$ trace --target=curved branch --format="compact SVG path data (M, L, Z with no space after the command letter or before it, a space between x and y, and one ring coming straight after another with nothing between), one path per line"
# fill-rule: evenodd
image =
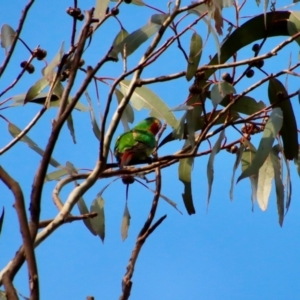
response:
M30 299L35 300L39 300L39 284L37 267L34 250L33 244L29 229L26 213L23 194L19 184L0 166L0 178L5 184L12 192L15 198L15 202L14 206L16 210L18 216L20 229L22 236L24 248L24 252L27 260L29 275L29 281ZM9 269L6 273L7 278L12 281L14 275ZM8 299L14 299L9 297L8 297Z

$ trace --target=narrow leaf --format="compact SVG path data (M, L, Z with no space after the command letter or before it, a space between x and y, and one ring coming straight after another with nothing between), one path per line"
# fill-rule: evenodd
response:
M70 114L67 119L67 126L70 132L72 139L74 143L75 144L76 144L76 140L75 133L74 125L73 121L72 114Z
M244 145L245 149L242 156L241 163L242 172L243 172L249 168L249 167L252 163L256 155L256 149L250 142L246 141L245 140ZM257 169L256 173L250 176L249 177L250 182L252 191L251 196L252 209L253 211L253 206L257 198L258 175L258 170Z
M233 172L231 181L230 196L230 200L233 200L234 181L235 173L237 169L239 164L240 164L243 154L245 148L244 147L242 143L236 153L236 159L233 168Z
M283 115L283 123L282 127L280 131L280 135L282 136L284 152L285 156L288 160L291 160L298 157L298 138L297 125L290 99L288 99L288 94L285 88L282 83L278 80L274 78L269 80L268 92L269 100L272 105L276 103L276 107L280 107L282 111Z
M159 30L160 27L161 26L153 23L149 23L137 30L128 35L124 40L115 46L113 48L111 54L113 57L119 53L123 53L124 51L124 47L126 47L126 58L130 55L136 50L145 42L155 33Z
M222 130L214 146L213 147L208 160L207 169L208 188L207 207L208 208L209 203L211 194L211 190L214 177L214 161L216 154L220 151L222 140L224 139L225 135L225 130Z
M61 169L48 173L45 178L45 182L50 181L57 180L57 181L61 179L61 177L62 177L68 174L68 172L66 168L61 168Z
M151 16L150 21L152 23L160 25L164 25L163 24L165 21L169 16L168 14L155 14Z
M214 108L216 108L218 104L222 101L225 96L231 94L236 93L235 89L230 83L223 81L224 82L219 82L212 87L211 94L211 99L213 103Z
M263 101L256 101L252 98L248 96L243 96L233 105L231 106L230 110L231 110L248 115L251 115L265 108L266 106ZM227 95L219 104L225 107L230 103L230 97Z
M34 84L34 85L30 87L26 95L24 100L24 104L25 104L30 101L31 101L43 91L48 84L48 82L44 77L40 79Z
M272 181L274 177L274 170L271 158L271 153L267 158L263 165L260 167L258 175L257 196L257 201L259 206L262 211L265 211L267 208L272 186Z
M124 128L124 132L129 131L130 129L128 125L128 123L131 123L131 125L134 121L134 112L130 104L128 103L126 106L124 111L123 112L121 119ZM124 96L118 89L115 89L115 94L117 98L119 105Z
M156 117L165 120L167 124L174 128L177 126L177 121L174 115L164 101L157 96L154 92L147 88L143 86L144 87L137 87L130 100L133 107L138 111L142 109L142 108L150 110L150 116ZM127 80L120 81L121 92L125 95L127 94L127 91L131 81Z
M179 180L183 183L184 187L184 192L182 195L183 200L187 211L189 215L194 214L195 214L195 209L193 203L192 193L191 178L191 173L194 160L194 158L183 158L185 159L180 159L179 164L179 171L178 169L179 175Z
M126 200L125 207L122 220L121 229L121 234L123 242L127 237L128 235L128 230L130 225L130 221L131 217L128 208L127 202Z
M8 50L12 44L13 41L15 36L16 36L16 33L13 28L8 25L9 24L4 24L1 28L1 47L5 49L6 55L8 51Z
M117 45L121 44L124 40L129 34L128 33L125 29L122 28L115 38L112 45L113 49L111 51L109 55L114 58L115 58L116 61L118 61L118 55L119 51L118 50ZM124 58L124 53L125 52L121 51L122 58Z
M106 14L106 10L108 6L109 2L109 0L96 0L96 3L94 13L94 17L99 19L99 22L103 20Z
M265 161L269 154L271 150L274 141L278 133L282 126L283 121L282 114L282 110L279 108L274 108L266 125L263 134L263 136L258 147L257 154L251 163L251 165L245 170L242 173L237 180L239 181L244 178L248 177L257 173Z
M277 145L273 147L271 154L270 153L272 163L274 170L274 175L276 192L277 202L277 206L279 221L280 226L284 225L283 224L284 216L284 186L282 180L282 170L280 160L278 156L279 151L277 149Z
M100 141L100 136L101 134L100 129L95 117L95 114L91 99L87 91L85 93L86 98L88 102L90 115L92 126L92 127L94 134L99 141Z
M24 142L33 150L42 156L44 155L44 151L40 148L37 145L37 144L26 135L25 135L19 140L23 142ZM8 124L8 129L11 135L14 137L18 136L21 132L21 130L15 125L11 123ZM49 163L53 166L55 167L59 167L61 165L55 159L51 158Z
M64 53L64 42L62 42L61 46L58 52L53 59L46 67L42 69L42 73L45 78L49 81L51 82L54 76L54 70L59 64L61 60Z
M4 220L5 210L3 206L2 212L0 218L0 234L1 234L3 222Z
M194 32L191 39L190 44L190 50L186 75L186 79L189 81L192 79L196 72L200 61L202 50L203 44L201 36Z
M92 203L91 205L90 212L96 212L98 215L90 220L92 228L93 231L101 238L102 242L104 242L105 234L105 222L104 205L104 201L102 197L98 194L96 198Z
M78 208L80 212L82 215L87 214L89 213L88 209L83 198L81 197L80 197L77 203ZM90 218L86 219L83 219L83 222L89 231L94 235L96 235L96 234L93 229Z
M34 103L44 105L48 93L43 92L38 95L33 99L28 103ZM21 94L13 97L12 96L13 104L10 106L20 106L24 104L24 100L26 96L26 94ZM60 105L60 101L59 97L54 93L56 92L54 88L54 90L51 99L50 106L53 107L59 107ZM77 102L75 106L75 108L76 110L84 112L89 111L89 108L83 105L82 103L78 102Z

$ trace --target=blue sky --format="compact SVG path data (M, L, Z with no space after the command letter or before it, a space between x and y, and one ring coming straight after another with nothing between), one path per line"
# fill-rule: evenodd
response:
M282 228L279 226L274 188L271 195L268 210L262 213L256 204L251 212L250 183L246 178L235 186L234 202L229 201L229 192L234 156L226 152L220 152L216 158L215 167L215 177L210 206L206 213L207 184L206 173L207 156L196 160L193 171L193 195L197 213L192 216L187 215L181 197L183 187L177 176L177 165L163 171L162 193L177 203L182 215L163 201L158 205L157 218L167 213L167 218L147 241L141 252L135 269L131 299L164 299L168 300L195 299L300 299L299 229L300 225L300 212L298 178L295 168L291 163L293 183L292 203ZM81 222L74 222L61 227L36 249L41 289L41 299L85 299L89 294L98 299L117 299L121 293L121 283L136 237L148 214L153 195L137 183L129 187L129 209L132 217L129 236L125 242L121 240L120 229L125 200L125 186L118 181L105 191L106 235L104 245L98 237L92 236ZM64 11L73 3L65 0L52 2L37 1L30 12L21 37L33 48L39 44L48 51L47 60L51 61L64 39L68 50L71 19ZM67 128L62 129L61 138L52 156L64 165L68 160L79 168L93 169L97 158L98 143L93 134L88 113L74 111L73 115L77 140L77 145L73 144ZM19 143L0 158L1 164L13 177L21 183L28 208L34 173L41 158L24 144ZM1 205L5 207L6 214L0 240L0 269L14 256L21 242L12 195L4 185L0 183ZM93 38L92 45L84 57L86 63L91 65L100 59L109 48L119 29L117 21L109 20ZM158 76L185 70L185 62L175 45L159 61L143 73L143 78ZM185 101L190 84L183 78L177 81L149 86L172 107ZM154 12L146 8L123 4L119 16L128 32L143 26ZM51 120L55 118L56 110L51 108L28 135L44 149L51 129ZM7 118L21 128L28 124L40 107L32 104L0 112ZM0 3L0 16L1 24L7 23L16 29L24 1L17 0ZM4 78L0 82L0 91L12 82L19 70L20 61L28 59L29 53L19 44ZM294 43L277 58L265 62L266 70L274 73L287 67L291 52L293 63L297 62L298 45ZM24 77L20 83L0 101L9 96L25 93L32 84L41 77L40 69L44 66L42 62L34 61L36 73ZM58 212L51 199L51 193L56 183L50 182L44 187L41 219L53 218ZM15 286L21 294L28 295L27 271L24 266L15 280ZM122 62L107 64L97 75L117 77L122 71ZM84 197L88 207L97 194L109 180L98 181ZM263 6L258 7L250 0L241 16L248 16L262 13ZM2 133L0 143L1 148L11 140L6 123L1 120L0 127ZM201 64L207 63L209 54L215 55L215 43L210 39L202 56ZM144 45L128 59L128 69L136 64L148 45ZM257 100L267 101L267 84L250 95ZM173 153L181 147L183 143L173 143L160 149L160 155ZM259 74L251 79L243 81L237 88L238 93L264 76ZM108 90L104 85L100 85L100 108L103 109ZM288 85L290 93L298 90L298 79L289 77ZM285 38L277 38L267 42L263 52L267 52ZM253 56L250 46L239 54L239 59ZM148 111L135 112L135 123L147 116ZM206 30L204 24L194 27L205 40ZM152 1L154 5L166 11L167 1ZM61 194L62 200L66 199L73 186L69 185ZM183 40L184 49L189 50L190 31ZM79 6L84 10L94 5L94 1L89 0ZM89 89L96 110L97 104L93 85ZM298 99L292 101L296 116L299 116ZM228 8L226 17L232 18L233 10ZM115 137L124 130L120 124ZM257 147L259 140L257 136L252 141ZM184 24L188 24L194 18L189 16ZM228 139L237 135L228 131ZM280 6L288 5L288 1L281 1ZM207 149L208 145L202 145L201 150ZM183 112L177 112L176 117L180 117ZM280 77L281 82L285 82L285 77ZM84 97L81 102L86 105ZM73 213L78 214L77 207ZM3 50L0 59L4 58Z

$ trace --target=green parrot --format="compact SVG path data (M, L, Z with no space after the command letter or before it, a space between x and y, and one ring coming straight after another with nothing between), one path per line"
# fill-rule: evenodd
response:
M153 117L149 117L139 123L133 128L129 131L124 133L117 138L114 149L114 154L116 158L119 163L121 168L125 166L130 164L131 161L135 161L144 160L148 158L152 153L156 145L156 141L155 136L159 131L162 125L159 119Z

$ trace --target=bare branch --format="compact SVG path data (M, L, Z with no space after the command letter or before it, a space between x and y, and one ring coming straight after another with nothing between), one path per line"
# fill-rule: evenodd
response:
M33 244L29 229L26 213L23 194L21 189L18 183L0 166L0 178L12 192L15 198L15 202L14 206L16 210L18 216L20 229L22 235L25 255L27 260L29 275L29 281L30 299L35 300L39 300L39 286L37 266L35 256ZM6 274L11 281L13 279L13 275L9 270Z

